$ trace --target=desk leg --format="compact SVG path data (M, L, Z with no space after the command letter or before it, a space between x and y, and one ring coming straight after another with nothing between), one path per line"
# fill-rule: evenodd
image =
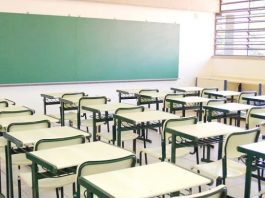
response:
M46 116L47 111L46 104L46 97L43 97L43 101L44 109L44 113Z
M246 170L245 183L245 193L244 197L246 198L250 198L251 184L251 172L252 158L253 158L252 156L248 154L247 156L246 163L246 168L247 166Z
M172 101L168 102L170 103L170 113L173 113L173 102Z
M240 127L240 117L241 111L238 111L237 114L237 126Z
M93 124L93 141L96 141L98 139L96 138L97 132L96 119L96 114L97 113L93 112L93 122L92 120Z
M182 104L182 117L185 117L185 106L186 105Z
M122 120L118 119L117 135L117 144L120 148L121 146L121 121Z
M13 181L12 164L12 159L11 146L11 142L9 141L7 142L6 151L6 155L7 159L6 159L7 179L7 196L8 198L12 198L14 197L13 186Z
M212 118L212 110L210 108L208 111L209 115L207 117L207 121L210 122L211 122Z
M220 142L219 140L218 147L218 159L219 161L222 157L222 154L223 150L222 152L224 137L223 136L219 136Z
M175 160L176 152L176 135L174 134L172 134L172 138L171 149L171 163L175 163L175 162L176 158Z
M159 110L159 100L160 99L156 98L156 110Z
M119 103L121 103L121 99L122 95L121 97L121 92L119 92Z
M202 103L200 103L199 108L199 121L202 121Z
M61 103L60 112L61 122L61 126L64 126L65 125L64 118L64 103Z
M38 179L38 168L36 163L34 161L32 164L32 188L33 198L39 198L39 194Z

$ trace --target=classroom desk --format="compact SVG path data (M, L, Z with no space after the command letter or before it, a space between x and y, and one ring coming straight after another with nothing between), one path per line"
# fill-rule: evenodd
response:
M163 125L163 121L170 119L176 119L180 117L178 116L173 114L160 111L146 110L148 111L129 113L125 113L117 115L115 113L113 116L117 121L117 142L118 146L121 146L121 135L122 131L131 130L142 130L153 127L160 127ZM122 122L126 122L132 124L132 126L130 127L122 127ZM143 131L143 137L145 140L145 134ZM114 137L114 140L116 140L116 137ZM162 123L160 122L158 121L162 121Z
M213 96L217 98L219 97L226 98L231 98L232 103L233 101L235 96L239 96L241 92L233 91L229 91L225 90L227 91L205 91L205 95L208 95L209 99L210 98Z
M122 100L133 99L137 99L136 93L137 95L141 89L119 89L115 91L118 92L119 99L119 103L121 103Z
M147 99L151 99L155 100L152 102L156 104L156 110L159 110L159 103L163 103L163 101L166 95L170 94L169 92L165 92L161 91L163 92L155 92L140 94L135 94L139 97L146 97ZM139 99L138 97L138 101L137 105L148 104L150 104L150 102L146 101L148 102L141 102L141 104Z
M62 98L60 96L59 100L61 104L61 110L60 114L61 120L61 126L64 126L65 124L65 110L76 110L78 109L78 105L80 98L84 97L79 95L78 96L74 95L73 96L66 98L68 99Z
M44 111L45 116L47 113L47 106L49 105L53 105L60 104L60 102L59 98L63 98L61 97L65 94L72 93L81 93L79 92L60 92L56 93L49 93L41 94L41 97L43 97Z
M257 103L255 102L261 103L265 103L265 95L262 95L258 96L248 96L242 97L242 99L247 101L247 104L251 104L249 103L252 102Z
M34 122L42 120L49 120L51 122L57 122L58 120L49 116L45 115L38 114L34 114L32 115L22 116L10 117L0 118L0 131L2 132L6 132L7 127L12 123L30 122Z
M22 132L20 131L4 133L3 135L7 140L6 153L7 151L6 169L7 175L6 173L7 179L7 189L10 189L10 197L13 197L13 181L12 162L12 154L11 143L15 144L18 148L27 147L32 148L36 142L37 142L42 139L46 139L63 138L79 135L83 135L89 138L90 134L81 131L73 128L71 127L53 127L51 128L35 129L29 130Z
M188 94L193 93L194 93L194 95L200 96L200 92L204 89L200 87L181 87L175 88L173 87L170 89L174 91L174 93L179 92L183 92Z
M245 185L245 190L244 197L246 198L250 198L251 188L251 181L252 163L254 157L259 158L265 158L265 141L261 141L263 142L251 143L253 144L243 145L238 147L238 151L243 153L247 154L246 164L247 168L246 167Z
M181 145L177 145L176 141L176 137L178 136L189 140L188 142L183 141L183 144L187 143L189 145L198 145L202 139L209 138L213 138L212 140L215 142L219 142L219 146L218 159L220 159L222 155L222 144L223 136L233 132L241 132L245 130L242 128L237 127L224 124L216 122L209 122L207 123L201 123L190 125L171 127L165 128L166 132L172 134L172 141L171 158L171 162L175 164L176 148L180 147L184 147ZM211 141L205 141L208 143Z
M165 162L158 163L130 168L98 174L82 177L79 178L80 185L87 189L88 194L87 194L89 198L94 194L99 197L118 198L138 198L155 197L166 194L198 186L213 183L210 179L204 177L185 169L170 163Z
M135 105L128 104L122 103L107 103L105 104L96 105L82 106L83 111L84 110L87 111L92 112L93 126L93 132L92 130L93 136L93 141L96 141L96 137L97 131L96 123L99 122L110 120L114 119L110 116L109 117L110 112L114 112L115 111L119 108L126 108L135 107ZM77 124L79 129L80 127L80 116L78 116L78 122ZM102 112L104 112L104 116L102 118Z
M265 113L253 113L252 112L251 117L255 118L264 119L265 121Z
M194 103L198 103L199 105L199 121L203 120L202 119L202 107L203 103L206 103L210 100L207 98L205 98L197 96L186 96L188 97L180 98L168 99L165 101L169 102L170 106L170 112L172 113L174 110L174 104L179 104L183 106L181 108L182 112L182 116L185 117L185 113L186 109L194 108L198 108L198 106L197 105L193 107L187 107L187 105L194 104Z
M75 173L77 166L87 161L92 161L107 160L124 157L129 155L133 155L133 153L118 147L98 141L94 142L64 147L60 147L56 148L26 153L27 158L31 160L32 162L33 195L34 198L39 198L38 185L38 178L40 175L37 169L37 164L43 167L49 172L56 175L62 170L68 168L68 170L72 169L73 173Z
M209 111L209 115L207 119L207 121L211 122L213 116L212 115L213 111L216 111L224 113L224 118L226 118L227 116L236 116L237 120L237 126L240 126L240 115L241 111L249 110L249 109L253 107L253 106L245 104L237 103L224 103L226 104L211 105L203 106L204 109ZM229 115L227 114L235 112L237 113L230 115ZM225 120L224 119L226 125L226 119Z

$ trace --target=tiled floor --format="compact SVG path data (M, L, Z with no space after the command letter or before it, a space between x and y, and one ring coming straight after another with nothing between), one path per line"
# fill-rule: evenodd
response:
M244 177L239 177L241 178L231 179L227 179L227 182L228 194L233 197L238 198L242 198L244 194ZM193 155L189 155L185 157L180 159L175 160L177 161L175 162L179 165L189 169L190 168L195 164L195 156ZM150 130L149 135L150 139L153 141L152 144L149 144L146 146L151 147L156 146L160 146L160 136L157 132ZM56 196L55 190L45 191L41 190L40 193L40 197L43 198L55 198ZM31 189L22 182L22 197L25 198L30 198L32 197L31 193ZM253 179L252 182L252 186L251 190L252 196L250 197L257 197L258 192L257 191L257 183L255 179ZM2 169L1 171L2 175L2 187L5 195L5 168L4 163L5 162L1 161ZM64 197L67 198L73 197L72 194L72 186L70 185L66 187L65 188ZM137 141L137 157L139 157L139 150L143 147L143 143L141 141ZM14 187L15 197L17 197L17 187L16 180L14 180ZM212 153L212 154L211 158L216 159L216 145ZM131 149L131 142L128 142L124 144L126 149ZM149 163L152 163L157 162L160 160L153 159L149 157L148 159ZM13 167L14 171L14 178L16 178L18 172L17 171L17 167ZM195 188L194 187L193 192L197 192L199 188ZM182 191L185 195L188 191ZM208 187L208 186L203 187L203 189L209 188ZM105 126L104 126L102 130L105 130ZM201 153L201 149L200 152L200 156L202 156ZM265 186L263 186L263 189L265 189ZM210 188L212 187L214 186L210 186Z

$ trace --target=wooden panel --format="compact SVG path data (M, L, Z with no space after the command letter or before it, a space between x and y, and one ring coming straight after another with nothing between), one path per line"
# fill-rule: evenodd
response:
M154 7L163 8L175 9L186 10L198 11L215 12L215 13L219 12L220 1L218 0L87 0L93 2L109 3L120 4L124 4L142 6Z

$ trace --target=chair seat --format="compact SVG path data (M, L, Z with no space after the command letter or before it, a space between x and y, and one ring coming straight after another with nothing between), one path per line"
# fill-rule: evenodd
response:
M153 148L146 148L141 150L141 152L143 152L156 158L161 159L162 159L162 148L160 147L157 147ZM185 148L180 148L176 149L176 156L174 157L179 158L185 156L188 154L189 154L189 150ZM171 145L169 144L170 145L166 145L166 158L164 159L169 160L171 159Z
M132 131L125 131L121 133L121 141L124 141L136 139L138 136L138 134L137 134ZM113 139L113 134L111 133L98 133L97 135L104 139L108 141L112 141Z
M65 186L66 185L74 183L76 178L76 177L75 173L74 175L65 176L56 178L48 178L40 179L39 182L39 188L52 189L53 189ZM29 187L32 187L32 175L30 171L26 172L24 172L20 173L20 177L22 181L26 183Z
M218 161L202 164L196 165L191 169L194 171L199 171L201 175L212 178L212 179L216 179L219 177L223 178L221 177L223 177L222 171L223 173L222 166L222 160L218 160ZM227 162L227 178L232 177L236 177L240 176L245 175L246 169L246 168L245 164L242 164L232 160L228 159ZM210 170L212 171L209 171Z

